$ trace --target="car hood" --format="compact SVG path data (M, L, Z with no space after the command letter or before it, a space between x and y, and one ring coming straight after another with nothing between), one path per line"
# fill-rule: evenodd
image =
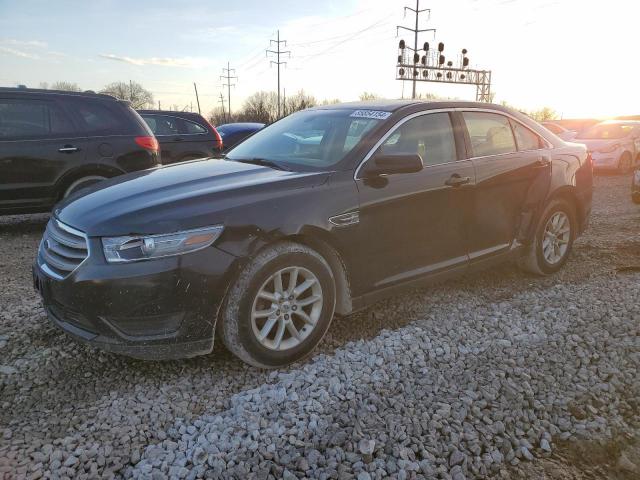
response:
M105 181L86 191L73 195L55 207L54 214L60 221L91 236L116 236L120 235L166 233L224 223L228 211L244 205L259 204L261 200L280 196L284 197L292 190L312 187L323 183L330 173L324 172L289 172L262 166L229 161L209 159L184 163L125 175Z

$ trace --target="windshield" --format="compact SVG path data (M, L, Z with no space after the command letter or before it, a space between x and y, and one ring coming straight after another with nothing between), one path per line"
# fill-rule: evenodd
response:
M338 163L355 147L370 130L390 115L390 113L365 110L312 110L295 113L258 132L228 153L226 158L230 160L243 161L259 159L281 164L291 170L326 170Z
M634 127L630 125L616 124L598 124L581 133L577 138L584 139L600 139L604 140L609 139L620 139L625 137L632 131Z

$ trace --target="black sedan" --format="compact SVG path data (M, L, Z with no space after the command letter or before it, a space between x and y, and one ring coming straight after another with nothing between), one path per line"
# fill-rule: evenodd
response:
M230 150L246 138L265 127L264 123L258 123L240 122L238 123L234 123L224 124L217 127L218 132L222 138L223 144L223 150L226 151Z
M83 195L74 195L57 206L42 241L34 269L34 280L51 320L71 335L108 350L148 359L184 357L211 352L215 334L243 361L266 368L285 365L309 355L327 331L334 314L345 315L410 287L457 275L511 259L535 274L553 274L565 264L576 238L587 226L592 194L592 164L584 146L565 143L522 114L500 106L461 102L428 103L396 101L324 106L296 113L263 129L229 152L224 160L204 160L137 173L102 183Z
M138 112L152 131L160 144L162 163L165 165L189 160L219 156L222 150L222 139L216 128L207 121L204 117L197 113L156 110L139 110Z

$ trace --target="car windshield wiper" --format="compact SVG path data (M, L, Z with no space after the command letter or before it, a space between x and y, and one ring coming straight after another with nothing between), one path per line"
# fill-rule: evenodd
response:
M280 170L289 171L291 170L281 164L277 162L263 158L256 157L250 158L246 158L234 159L227 157L225 157L229 160L236 161L236 162L253 164L257 165L264 166Z

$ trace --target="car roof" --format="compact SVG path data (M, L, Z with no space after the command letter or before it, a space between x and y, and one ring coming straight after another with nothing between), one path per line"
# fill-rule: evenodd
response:
M31 95L35 94L39 95L62 96L69 96L89 98L96 98L123 102L128 103L113 96L108 94L98 93L89 90L80 92L61 90L38 89L17 87L0 87L0 93L14 93L18 94Z
M265 125L264 123L254 122L233 122L235 123L230 123L219 125L218 124L217 128L222 128L230 130L253 129L262 129Z
M464 108L481 108L501 111L506 113L513 114L514 110L504 106L496 104L481 102L450 100L437 101L417 100L379 100L352 102L324 105L314 107L309 110L334 110L349 109L356 110L361 109L394 112L407 107L414 107L419 110L445 109Z
M195 112L188 112L165 110L144 109L140 109L136 111L140 114L147 114L168 115L186 118L197 119L201 120L205 118L202 115Z

